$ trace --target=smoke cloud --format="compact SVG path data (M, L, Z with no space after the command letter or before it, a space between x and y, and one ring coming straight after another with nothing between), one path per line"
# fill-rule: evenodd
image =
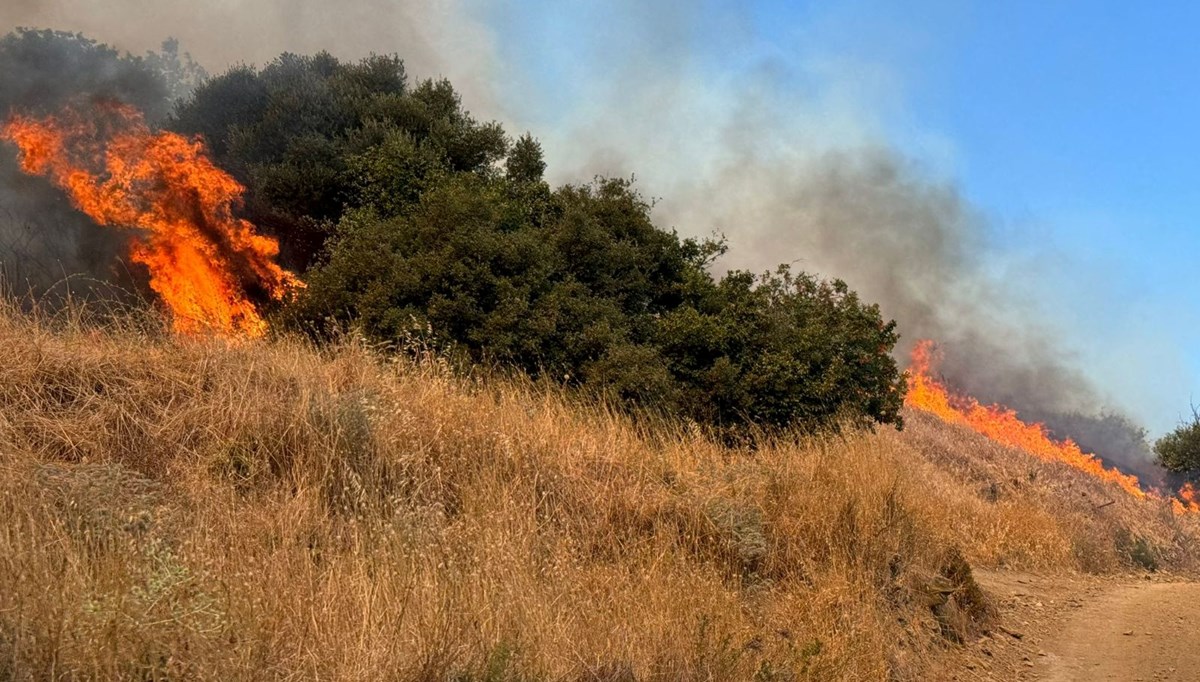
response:
M1056 437L1074 437L1083 447L1155 484L1161 480L1142 430L1081 366L1072 334L1047 305L1045 265L1069 262L1069 254L1017 254L997 244L997 228L965 199L953 181L953 148L933 135L916 134L923 159L919 163L889 141L888 119L903 119L904 80L887 59L870 59L870 49L840 53L822 44L821 34L840 20L816 18L802 37L816 46L797 59L756 51L755 40L741 30L749 20L734 13L715 17L709 26L670 3L652 13L623 11L589 19L596 28L575 62L598 66L571 73L576 103L545 133L551 169L558 180L585 181L595 174L637 174L640 186L654 197L658 222L691 236L725 235L731 251L717 266L764 272L782 262L827 277L839 277L897 321L903 340L897 351L903 362L917 339L935 339L944 355L940 370L949 384L982 400L1016 407L1023 418L1046 423ZM865 42L881 43L870 26L855 25ZM710 61L714 40L725 62L718 68ZM528 98L536 106L551 96Z
M429 2L418 0L349 0L341 3L324 0L216 0L200 3L177 0L28 0L16 3L6 0L0 8L0 30L21 26L76 31L135 54L157 49L162 41L173 36L203 66L215 74L237 63L264 65L285 51L306 55L326 50L341 58L358 58L373 53L402 55L410 72L424 77L445 76L474 106L495 111L495 88L499 78L494 50L494 35L472 16L461 0Z
M822 153L808 159L774 160L738 155L727 158L713 177L689 196L664 201L663 209L682 224L725 226L733 249L723 265L760 271L774 261L794 259L795 267L847 280L865 299L878 302L886 315L896 319L904 337L896 353L905 356L919 338L935 339L944 356L939 369L950 385L985 402L996 402L1016 407L1024 419L1044 422L1060 438L1070 437L1108 461L1151 482L1161 482L1162 473L1148 463L1151 457L1143 431L1112 405L1088 377L1062 341L1067 336L1020 283L1038 278L1018 261L1007 261L988 246L986 221L971 209L952 184L930 181L910 162L886 148L866 147Z

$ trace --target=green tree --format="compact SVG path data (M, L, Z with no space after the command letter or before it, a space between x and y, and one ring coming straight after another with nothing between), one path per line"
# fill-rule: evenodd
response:
M721 243L681 239L652 225L648 206L626 180L600 180L585 186L566 186L532 201L523 191L530 183L502 177L456 176L423 192L414 210L386 218L373 208L351 212L339 223L327 260L310 273L308 288L292 312L294 322L311 329L354 323L376 339L386 341L431 333L434 344L455 349L476 361L511 364L534 376L544 375L623 402L712 425L730 434L750 426L818 428L843 417L859 423L899 423L904 381L889 352L897 340L894 324L883 320L875 306L865 305L841 282L826 282L784 269L760 276L738 271L714 282L707 268L724 247Z
M646 401L665 392L665 367L647 368L652 358L653 317L680 300L675 279L701 265L689 256L688 244L650 224L646 206L625 181L604 181L588 187L569 187L531 200L524 187L500 178L459 176L428 189L411 212L384 218L374 208L352 212L340 223L327 261L312 271L305 294L293 312L298 322L312 328L355 321L378 339L394 339L430 328L442 344L454 344L477 360L512 363L533 375L545 374L579 385L603 386L625 398ZM634 359L647 371L632 372Z
M241 65L203 83L178 108L168 126L177 131L204 137L220 164L247 186L246 217L281 238L284 264L294 269L306 270L322 251L333 227L348 209L372 208L383 217L394 216L413 206L421 194L444 177L456 173L491 175L507 150L508 142L498 124L476 122L464 109L450 82L426 80L411 88L401 59L393 56L373 56L356 63L344 63L325 52L310 56L284 54L260 70Z
M838 420L898 424L904 383L890 352L897 339L894 326L839 281L826 282L785 268L759 276L735 271L716 281L708 268L725 247L721 242L686 239L654 225L649 205L627 179L604 179L552 189L545 179L546 164L541 144L527 133L512 143L498 124L475 121L447 80L410 82L399 58L378 56L350 64L324 53L308 56L285 54L260 70L240 66L205 82L177 109L172 128L206 137L218 161L247 185L246 217L280 237L285 266L303 270L308 286L282 317L317 336L351 324L383 343L419 336L476 362L501 363L627 404L656 410L736 433L750 426L819 428Z
M539 142L527 133L516 141L506 160L506 172L509 179L516 183L542 182L546 164L543 158L543 151Z
M1191 420L1184 421L1171 432L1165 435L1155 442L1154 447L1157 462L1168 471L1194 478L1200 476L1200 415L1194 407Z
M660 344L672 370L683 386L682 411L698 420L724 426L744 424L778 427L796 425L821 426L842 417L861 423L874 422L899 424L904 388L903 378L893 359L882 349L891 349L898 339L894 322L883 321L877 306L864 304L842 281L822 281L804 273L794 274L783 265L775 272L757 277L747 272L729 272L708 295L693 299L663 318L659 330Z

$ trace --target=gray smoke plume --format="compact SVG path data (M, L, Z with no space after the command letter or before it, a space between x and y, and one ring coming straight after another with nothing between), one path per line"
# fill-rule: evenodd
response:
M885 315L896 319L904 338L896 352L903 359L919 339L934 339L942 356L938 371L949 385L986 403L996 402L1016 408L1023 419L1044 422L1057 438L1073 437L1084 448L1155 485L1162 482L1162 472L1152 465L1144 431L1114 407L1089 379L1061 341L1065 334L1026 294L1023 280L1037 276L1014 265L1005 272L995 273L984 219L973 211L951 184L931 181L896 152L878 146L823 153L783 165L764 158L729 157L711 179L686 200L670 199L661 203L680 224L724 226L733 248L723 265L760 271L775 261L792 261L798 268L845 280L867 300L878 302Z
M1057 438L1073 437L1085 448L1153 483L1163 475L1153 464L1144 431L1085 372L1072 344L1080 340L1058 322L1063 316L1045 302L1045 263L1067 261L1066 254L1043 254L1034 262L995 245L996 226L971 206L948 176L913 161L890 144L878 117L888 115L902 96L895 76L886 66L828 54L811 55L799 64L766 56L728 74L698 58L700 41L726 40L729 63L745 62L736 19L725 18L716 32L677 16L678 3L641 13L611 11L581 53L581 62L602 66L583 70L574 94L578 102L546 135L551 173L559 181L585 181L595 174L637 175L641 188L654 196L657 221L690 236L725 235L731 251L717 266L762 272L782 262L823 276L841 278L898 323L903 339L896 355L903 363L916 340L933 339L942 351L941 374L948 384L987 403L997 402L1016 408L1023 419L1045 422ZM938 154L938 140L926 138L924 148Z
M410 72L424 77L445 76L474 107L495 111L494 92L500 77L491 31L475 20L459 0L424 2L417 0L214 0L210 2L122 0L6 0L0 6L0 30L6 31L19 26L44 27L81 32L135 55L155 50L166 37L174 37L197 61L214 74L238 63L264 65L285 51L308 55L325 50L340 58L360 58L372 53L401 55Z

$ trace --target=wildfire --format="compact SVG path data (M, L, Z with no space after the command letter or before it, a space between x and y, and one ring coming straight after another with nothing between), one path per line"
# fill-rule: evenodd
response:
M1177 514L1190 513L1200 513L1200 495L1191 482L1184 484L1177 492L1175 497L1171 501L1173 511Z
M24 173L46 176L68 193L74 205L100 225L137 230L131 240L131 259L148 267L151 287L169 308L174 331L187 334L209 332L228 337L260 337L266 332L267 324L247 293L254 290L278 301L304 283L274 262L279 250L277 240L258 234L253 224L235 217L232 209L243 199L244 187L210 160L202 141L167 132L152 133L137 110L121 104L109 103L39 119L16 115L0 129L0 137L17 144Z
M1072 440L1058 441L1051 438L1042 424L1029 424L1020 420L1015 411L1001 405L982 405L973 398L953 394L941 383L931 376L933 361L933 342L925 340L918 343L912 354L912 363L908 372L907 405L933 413L948 422L965 426L999 443L1022 449L1043 459L1062 462L1099 478L1116 484L1133 496L1143 500L1148 494L1140 488L1137 478L1114 469L1107 469L1100 460L1093 455L1084 452Z

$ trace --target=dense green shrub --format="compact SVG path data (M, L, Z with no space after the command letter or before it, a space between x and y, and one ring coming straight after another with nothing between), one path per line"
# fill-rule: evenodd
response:
M1160 438L1153 446L1157 462L1168 471L1194 478L1200 475L1200 413L1193 412L1192 419L1181 423L1176 429Z
M356 63L344 63L326 53L309 56L284 54L260 70L242 65L205 82L177 109L169 127L183 133L203 136L219 162L249 188L245 209L248 218L281 238L285 266L305 270L322 250L332 227L349 207L371 204L391 214L401 213L438 180L455 173L489 174L508 149L505 135L496 123L478 124L465 111L449 82L426 80L411 88L402 62L397 57L373 56Z
M898 339L893 322L884 322L876 305L864 305L843 281L826 282L781 266L777 272L757 277L745 271L726 274L708 296L679 307L661 321L658 337L672 372L682 386L681 406L684 412L701 421L722 424L745 422L771 426L824 424L837 417L897 424L903 397L903 379L888 352Z
M386 343L417 337L477 362L504 364L633 405L738 433L750 426L819 428L840 419L898 424L904 382L890 354L897 339L895 328L839 281L826 281L784 269L760 275L736 271L715 279L709 268L726 246L719 241L684 239L653 224L649 205L626 179L605 179L553 188L545 181L543 149L529 134L513 142L498 125L472 119L448 81L410 82L400 59L381 55L346 64L326 53L307 56L284 54L261 69L241 65L191 88L192 66L172 43L144 60L122 57L134 79L159 73L142 106L158 112L173 92L191 91L164 125L204 139L218 162L247 186L244 216L281 240L283 265L301 272L309 286L276 317L317 336L353 325L372 338ZM9 39L13 46L35 51L43 37L31 34ZM66 54L102 49L80 39Z
M512 364L533 375L546 375L632 403L729 429L746 425L819 427L841 417L862 421L898 422L904 384L889 352L897 340L894 323L883 321L876 306L865 305L841 282L826 282L784 269L761 276L736 271L715 282L706 269L723 245L680 238L653 226L648 206L625 180L606 180L551 191L503 178L458 177L424 192L414 210L384 218L375 207L351 211L339 224L327 260L309 273L307 290L290 313L293 321L311 329L355 323L376 339L391 340L429 333L436 344L460 349L476 360Z

